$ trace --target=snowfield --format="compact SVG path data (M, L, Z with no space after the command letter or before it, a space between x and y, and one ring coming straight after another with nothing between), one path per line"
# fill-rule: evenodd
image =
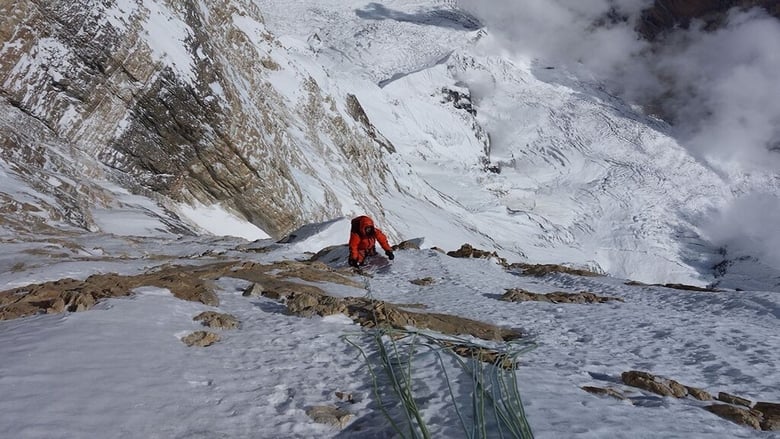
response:
M406 425L398 401L388 396L390 382L379 378L380 406L367 363L350 341L364 350L374 368L378 368L378 352L372 330L359 327L344 315L306 318L287 314L284 305L265 297L242 297L249 282L227 276L214 282L221 303L217 308L173 298L168 290L149 286L136 288L134 296L106 300L87 312L35 316L0 322L0 421L6 437L25 438L115 437L120 438L214 438L399 437L382 411L383 407L400 426ZM700 408L706 402L663 397L620 384L621 373L631 370L646 371L715 393L722 391L759 401L780 401L779 299L776 293L739 291L701 292L646 286L627 286L622 279L553 274L540 278L505 270L495 260L454 258L424 247L420 250L398 250L396 260L368 276L352 275L366 289L319 282L328 295L366 297L402 304L424 304L425 311L456 315L521 331L524 338L511 342L486 341L465 336L466 341L498 349L533 348L520 355L515 375L528 422L536 438L725 438L772 437L725 420ZM136 255L119 266L72 258L69 274L79 279L102 269L135 274L138 266L152 267L163 262L201 264L222 260L268 262L306 256L326 245L340 245L349 228L347 219L302 229L292 244L274 244L266 240L248 246L236 240L214 240L205 245L192 240L155 240L162 250L156 261ZM421 340L412 357L413 394L431 437L467 437L455 407L470 407L472 375L448 361L446 371ZM191 318L206 309L228 313L240 319L240 329L217 331L223 339L207 348L187 347L178 339L202 326ZM513 303L497 300L510 287L539 293L588 291L625 300L597 304ZM338 405L354 415L343 430L314 422L305 412L317 405ZM625 401L585 393L581 386L612 387L626 392ZM61 270L56 264L35 268L35 281L60 278ZM103 258L109 262L117 238L92 241L93 246L107 250ZM487 437L498 437L498 426L487 421ZM470 412L460 413L468 428L475 426ZM341 401L335 392L352 393L352 403ZM431 277L431 285L416 285L409 281ZM189 256L207 247L213 251L209 256ZM268 253L251 250L270 245ZM342 257L333 266L344 267ZM24 247L17 253L23 262Z
M88 311L55 313L55 304L36 304L53 311L0 322L0 437L17 439L86 438L529 438L779 438L780 433L740 426L703 409L714 402L658 395L623 383L622 374L635 369L718 394L722 391L754 401L780 403L780 266L774 249L779 230L764 226L776 213L780 182L774 170L722 173L688 152L669 126L606 92L599 81L575 77L563 67L509 53L479 18L461 11L453 0L308 1L245 0L260 8L263 25L235 11L232 22L256 45L271 45L260 30L273 33L273 61L282 67L269 73L269 86L292 108L306 99L300 84L312 79L339 115L351 95L389 147L370 168L388 171L365 185L370 195L352 192L346 181L363 181L312 145L301 154L311 161L288 176L307 189L303 211L316 212L325 201L341 207L340 217L304 226L280 241L219 205L169 205L119 186L116 171L76 153L50 129L35 125L21 131L19 144L34 144L42 165L19 166L21 148L0 155L0 291L106 273L134 276L172 270L172 280L194 277L192 268L224 263L232 269L202 281L220 299L217 306L177 298L174 291L148 282L132 287L132 296L103 299ZM404 311L458 316L523 334L519 339L484 339L412 327L385 330L361 326L348 314L298 316L283 299L243 294L255 284L260 291L284 289L237 276L237 267L308 261L315 255L328 266L317 270L347 276L347 283L290 276L294 289L319 288L332 297L386 301ZM108 10L107 22L120 29L137 7L149 11L146 29L154 56L189 84L196 80L186 41L193 34L173 1L118 1ZM393 262L380 257L362 273L347 269L345 248L351 216L370 213L395 244L413 239L421 248L399 249ZM538 293L590 293L619 300L587 304L500 301L509 288ZM588 269L595 277L554 272L538 278L508 264L521 262ZM204 311L227 313L241 321L237 329L211 330L192 318ZM453 344L499 354L516 361L506 368L457 355ZM344 416L337 427L316 422L310 412L318 406L338 407ZM200 329L212 331L222 338L208 347L187 347L181 339ZM465 243L498 255L487 259L447 256ZM1 129L27 117L9 103L0 102ZM740 222L758 192L767 219ZM585 392L585 386L614 389L622 399ZM718 288L707 292L658 286L671 283ZM306 134L292 122L283 135L304 139ZM398 382L409 382L409 395L393 393ZM380 200L371 213L359 209L365 200ZM3 304L24 299L24 289L16 296L0 295ZM225 99L223 88L214 81L212 99Z

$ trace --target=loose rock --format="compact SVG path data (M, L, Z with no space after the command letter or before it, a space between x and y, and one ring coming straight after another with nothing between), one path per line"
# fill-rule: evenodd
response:
M311 417L315 421L313 422L324 424L343 429L348 424L350 420L354 418L354 415L340 408L332 406L326 406L317 406L309 407L306 411L307 415Z
M422 278L409 281L413 284L421 286L426 286L430 285L434 283L434 279L430 277L424 277L426 278Z
M239 320L235 317L229 314L219 313L211 311L207 311L199 314L192 319L195 321L201 321L204 326L217 329L234 329L239 327Z
M748 426L757 430L761 430L761 421L760 412L756 412L748 409L726 404L718 404L709 406L703 408L719 416L741 425Z
M676 381L658 377L647 372L637 371L628 371L621 375L622 381L627 385L640 388L663 396L672 396L677 398L681 398L687 396L687 389Z
M780 404L767 402L757 402L753 408L753 409L762 413L763 417L761 424L762 429L766 431L780 431Z
M609 396L621 400L629 400L623 393L616 389L610 388L603 388L591 386L583 386L582 389L586 392L601 396Z
M181 340L184 344L188 346L205 347L212 345L220 340L220 336L215 333L204 331L196 331L182 338Z
M750 407L753 405L751 401L747 399L734 395L724 392L719 392L716 400L730 404L739 405L746 407Z
M599 296L593 293L583 291L578 293L555 292L544 294L530 292L522 289L507 289L505 293L500 300L515 302L534 301L556 303L603 303L611 301L618 301L623 302L623 298Z

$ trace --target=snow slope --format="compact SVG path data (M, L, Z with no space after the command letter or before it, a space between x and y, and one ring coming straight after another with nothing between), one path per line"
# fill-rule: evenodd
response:
M241 296L248 282L225 277L215 283L221 303L218 308L174 299L167 290L140 286L133 297L107 300L88 312L36 316L0 323L0 420L4 437L25 438L109 437L114 438L220 438L397 437L381 411L366 364L346 338L365 350L376 367L377 355L371 334L342 316L303 318L285 314L283 305L266 298ZM625 285L621 279L602 277L588 278L559 274L537 279L508 272L491 260L455 259L430 249L400 251L390 266L363 280L366 290L324 283L319 285L334 296L368 296L397 303L423 303L431 312L449 313L520 330L537 346L522 356L516 374L527 417L536 438L769 438L778 434L759 432L726 421L700 408L704 403L655 396L637 390L629 391L630 402L594 396L579 389L586 385L624 387L617 383L622 372L632 369L645 370L714 392L725 391L756 400L780 401L780 351L777 331L780 303L775 292L737 292L705 293ZM142 248L156 255L153 261L139 252L124 253L121 238L90 236L91 246L102 249L105 263L75 259L68 264L68 275L82 279L95 272L112 271L131 274L167 261L202 265L220 258L265 262L304 255L341 242L349 220L345 219L302 229L292 243L275 245L270 253L258 253L245 245L236 240L147 239ZM455 366L448 369L446 380L430 351L420 348L413 357L415 399L433 437L465 437L450 397L448 382L458 404L468 404L470 375ZM626 300L604 304L505 303L496 299L507 288L523 288L536 292L585 290ZM188 348L177 339L201 326L191 318L205 309L226 312L240 318L241 329L221 332L222 341L207 348ZM304 413L311 405L340 404L356 416L343 431L315 423ZM62 265L41 265L15 277L4 276L3 285L60 278ZM386 410L403 425L398 404L385 397ZM353 393L354 404L339 402L336 391ZM420 287L409 281L430 276L434 284ZM23 246L14 250L20 261L27 257ZM474 341L487 346L508 347L506 343ZM379 380L381 392L387 392L389 383ZM208 247L211 256L196 256Z

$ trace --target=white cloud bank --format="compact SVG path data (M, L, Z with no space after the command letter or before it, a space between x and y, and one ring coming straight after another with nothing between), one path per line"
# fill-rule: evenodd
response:
M487 2L479 0L459 0L460 6L479 17L504 51L539 60L547 65L556 65L600 81L612 92L672 122L675 136L693 155L728 177L756 171L777 176L780 169L780 20L770 16L762 9L741 10L731 9L722 27L713 31L704 31L702 23L694 21L688 29L676 29L655 45L645 40L635 30L642 10L653 4L652 0L503 0ZM729 248L729 256L753 255L776 267L780 267L780 238L777 225L780 221L780 199L775 195L744 195L715 215L718 219L703 227L713 244Z
M724 27L712 32L702 31L700 23L693 22L689 30L677 30L656 47L643 40L635 30L641 11L653 3L648 0L584 0L573 2L562 0L508 0L488 2L477 0L460 0L459 4L482 20L490 31L502 41L503 49L591 75L628 101L645 105L649 111L657 111L674 122L677 137L694 155L720 170L780 169L780 26L780 22L760 9L730 11Z

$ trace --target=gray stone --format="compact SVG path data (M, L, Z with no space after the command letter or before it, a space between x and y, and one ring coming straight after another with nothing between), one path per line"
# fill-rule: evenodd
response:
M750 400L734 395L724 392L719 392L717 398L719 401L731 404L739 405L747 407L750 407L754 404Z
M321 405L323 406L313 406L306 409L307 415L312 418L314 422L329 425L333 427L342 429L354 418L353 414L337 407Z
M181 340L184 344L188 346L205 347L209 346L217 342L221 339L219 335L215 333L204 331L196 331L182 338Z
M756 413L746 408L742 408L727 404L718 404L709 406L703 408L725 419L727 419L735 423L753 428L757 430L761 430L761 417Z

